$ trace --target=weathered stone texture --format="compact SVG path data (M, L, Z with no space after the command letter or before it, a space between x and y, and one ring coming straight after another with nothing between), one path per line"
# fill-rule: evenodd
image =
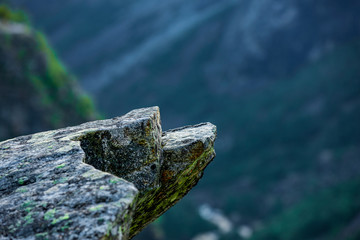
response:
M183 197L199 180L205 167L215 156L213 146L216 134L215 126L209 123L172 130L162 134L158 107L153 107L133 111L121 117L105 120L86 123L78 126L11 139L0 143L0 239L129 239Z

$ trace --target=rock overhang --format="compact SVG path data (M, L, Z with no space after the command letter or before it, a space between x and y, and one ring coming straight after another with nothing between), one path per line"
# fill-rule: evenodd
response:
M205 167L215 156L213 146L216 135L216 127L209 123L175 129L162 133L158 106L134 110L123 116L112 119L90 122L77 126L20 137L0 143L0 191L1 195L0 210L0 236L5 239L35 238L40 239L52 238L129 239L183 197L199 180Z

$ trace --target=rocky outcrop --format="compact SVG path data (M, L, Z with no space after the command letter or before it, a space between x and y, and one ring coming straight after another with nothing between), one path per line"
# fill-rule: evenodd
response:
M122 117L86 123L82 125L15 138L0 143L0 239L129 239L183 197L200 180L204 169L215 156L213 145L216 135L216 127L209 123L175 129L162 133L158 106L131 111Z

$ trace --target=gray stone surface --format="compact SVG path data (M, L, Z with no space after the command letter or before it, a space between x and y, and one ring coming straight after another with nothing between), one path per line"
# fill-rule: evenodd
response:
M111 119L91 122L77 126L15 138L0 143L0 239L129 239L183 197L201 178L204 168L215 156L213 146L216 135L216 129L214 125L207 123L177 129L162 133L158 106L135 110L123 116Z

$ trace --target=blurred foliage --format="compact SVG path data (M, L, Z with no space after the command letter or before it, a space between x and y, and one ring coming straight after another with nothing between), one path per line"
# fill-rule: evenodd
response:
M53 118L58 122L61 118L62 112L65 114L69 107L74 108L80 118L86 119L90 117L91 119L100 118L95 112L95 108L91 99L86 95L78 90L75 86L75 78L68 73L58 59L54 51L50 48L45 36L41 33L37 31L36 36L38 43L39 50L46 56L47 66L45 73L40 76L29 75L32 82L42 97L44 105L51 106L54 108L58 108L59 110ZM57 123L53 122L56 127Z
M305 199L293 207L284 211L280 216L276 217L263 229L258 232L252 239L257 240L265 239L270 240L292 240L315 239L344 239L341 233L347 227L355 220L360 217L360 178L325 190L321 191L315 195ZM355 234L360 234L360 229L356 229Z
M291 210L293 219L282 217L265 232L273 232L275 227L283 225L282 232L276 239L314 239L318 236L326 236L337 229L343 227L360 208L356 203L357 199L356 187L349 187L344 183L344 190L338 191L338 202L333 199L333 195L325 193L318 197L317 192L321 189L331 188L360 174L356 166L356 157L350 157L359 153L358 149L360 142L360 71L358 65L360 61L360 41L355 41L337 47L319 60L301 68L291 78L275 81L248 93L243 93L237 100L228 95L214 100L209 97L204 97L212 108L222 110L210 118L219 127L219 136L224 131L231 131L236 138L230 150L217 156L216 160L208 167L205 178L199 183L203 193L209 198L201 200L218 203L228 216L237 213L241 215L241 222L248 224L276 216L299 203L298 209L308 209L314 213L305 220L302 215L296 216L301 210ZM191 200L185 199L163 216L168 225L165 229L165 236L173 236L187 228L180 225L169 227L177 224L176 215L190 213L182 218L192 222L195 217L191 210L187 210L185 202ZM321 163L320 154L329 150L331 157L328 163ZM188 239L199 231L194 230L191 234L182 234L175 239ZM282 192L278 189L291 183L291 176L295 176L298 182L290 185ZM303 197L313 194L314 203L308 200L301 204ZM306 231L306 224L313 224L312 230ZM271 239L269 234L255 239ZM332 171L337 171L338 175L331 177ZM290 203L283 200L290 197ZM333 181L326 181L330 176Z
M0 4L0 20L7 21L17 22L24 23L29 23L29 20L27 16L23 11L19 10L12 10L4 4Z
M83 122L100 118L100 116L96 111L92 100L80 90L75 79L60 62L43 34L33 29L25 14L21 11L15 10L11 10L5 5L0 5L0 17L5 21L0 22L3 26L0 30L0 91L2 99L1 107L0 126L1 131L0 139L5 139L25 134L29 134L35 132L79 124ZM22 113L17 116L16 111ZM14 24L16 20L16 29Z

